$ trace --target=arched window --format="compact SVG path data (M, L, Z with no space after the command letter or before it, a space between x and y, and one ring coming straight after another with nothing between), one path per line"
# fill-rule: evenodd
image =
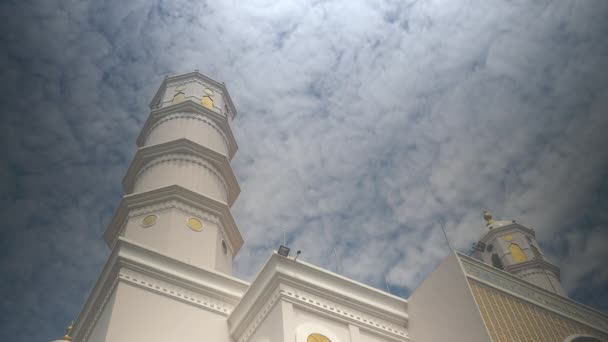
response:
M298 325L296 329L296 342L341 342L340 338L334 334L331 330L318 322L307 322Z
M511 243L509 247L512 257L515 263L519 263L522 262L527 261L527 257L526 256L520 247L520 246L514 243Z
M312 333L314 334L310 334L307 339L307 342L331 342L331 340L325 336L318 333Z
M500 258L497 253L493 253L492 256L491 261L492 259L492 265L497 268L503 270L504 268L504 266Z

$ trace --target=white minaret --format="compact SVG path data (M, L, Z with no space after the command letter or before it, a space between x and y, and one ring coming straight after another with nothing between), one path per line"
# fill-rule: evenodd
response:
M225 86L201 74L195 72L165 79L150 105L152 110L137 140L138 149L123 181L125 195L113 220L105 235L106 242L112 247L118 236L123 236L133 241L157 250L169 256L196 266L232 274L232 260L243 243L242 238L229 210L239 193L240 189L229 162L237 150L237 145L231 130L230 123L236 112Z
M123 181L125 194L104 235L112 253L74 326L73 337L75 341L230 341L226 318L247 288L246 283L232 277L232 260L244 242L229 209L241 190L229 162L238 148L230 126L236 112L225 85L196 72L165 78L151 103L151 112L137 140L138 149Z
M528 282L562 296L568 297L560 283L560 271L558 267L545 260L544 255L536 240L534 230L513 221L494 221L491 214L484 210L484 218L487 223L482 237L477 244L473 257L493 266L515 275Z

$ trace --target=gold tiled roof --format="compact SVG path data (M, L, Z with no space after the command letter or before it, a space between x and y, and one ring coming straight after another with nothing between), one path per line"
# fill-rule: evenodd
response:
M477 281L471 279L469 280L474 297L478 305L493 342L515 342L519 341L526 342L533 341L562 342L569 336L576 334L596 336L603 341L608 341L608 335L588 327L578 322L559 315L532 303L525 301Z

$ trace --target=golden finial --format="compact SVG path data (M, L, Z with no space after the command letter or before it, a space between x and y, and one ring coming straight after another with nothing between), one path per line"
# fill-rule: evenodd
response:
M73 322L74 324L73 320L68 327L66 329L66 333L63 338L63 340L68 341L72 341L72 337L70 336L71 332L73 329Z
M486 226L488 226L493 223L494 223L494 221L491 214L488 211L484 210L483 213L483 217L487 223L486 222Z

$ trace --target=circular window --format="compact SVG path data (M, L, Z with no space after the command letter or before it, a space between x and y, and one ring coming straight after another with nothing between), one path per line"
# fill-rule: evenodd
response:
M188 227L195 231L199 232L202 231L203 227L203 223L198 219L193 217L187 219L187 223Z
M141 225L145 228L153 226L157 221L158 220L158 216L153 214L154 215L149 215L144 218L141 223Z
M227 246L224 240L222 240L222 248L224 255L226 255L228 251L227 248Z

